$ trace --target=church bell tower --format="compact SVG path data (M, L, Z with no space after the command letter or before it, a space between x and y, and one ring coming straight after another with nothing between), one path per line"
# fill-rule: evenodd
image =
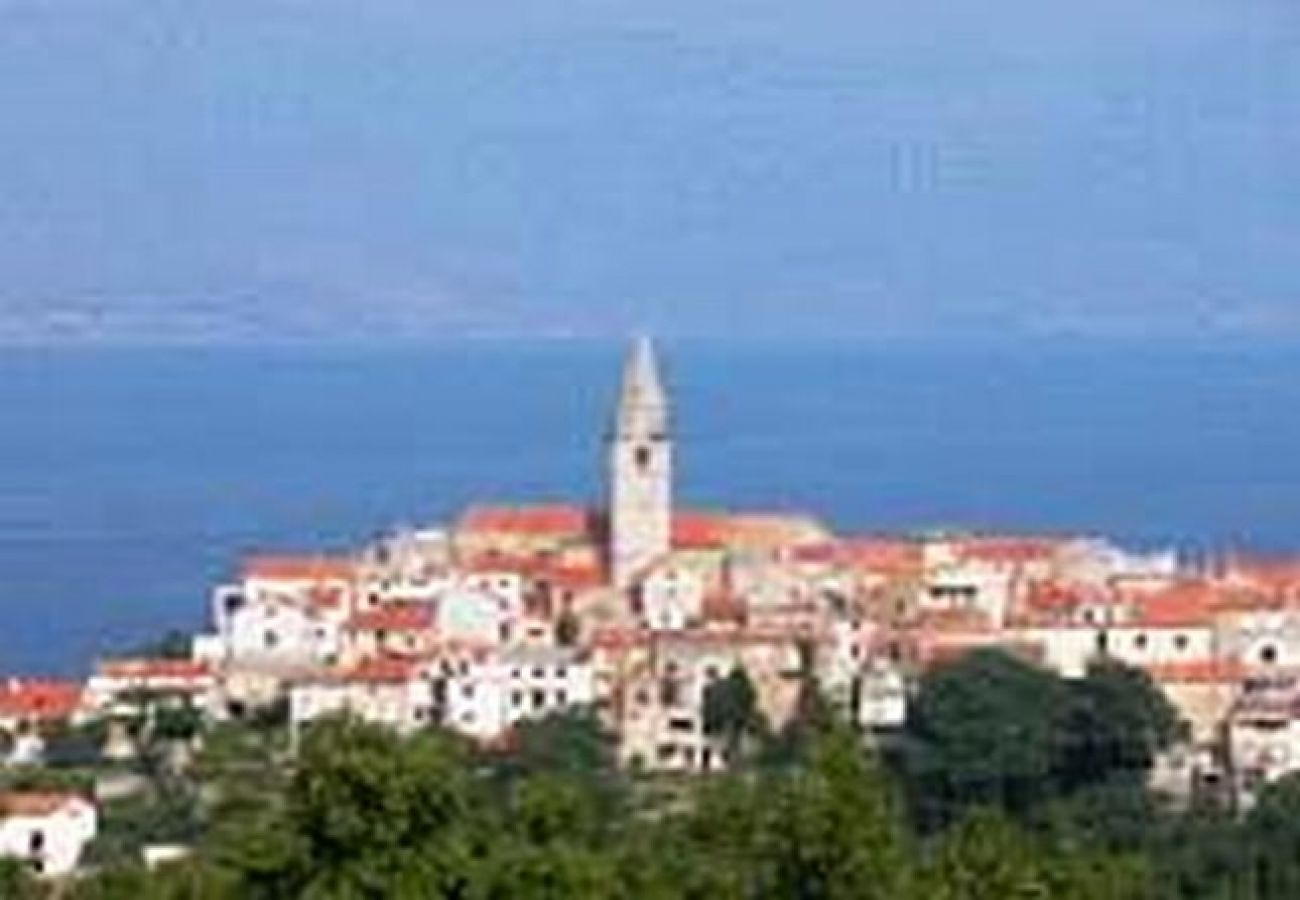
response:
M608 553L614 586L625 589L649 565L671 550L673 460L667 396L660 378L652 342L643 336L635 342L625 364L620 394L607 446L609 472L608 499L609 542Z

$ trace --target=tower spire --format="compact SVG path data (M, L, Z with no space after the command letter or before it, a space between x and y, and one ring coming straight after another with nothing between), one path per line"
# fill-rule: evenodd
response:
M671 544L673 447L669 433L669 406L651 340L644 336L636 338L626 360L608 447L609 481L609 555L614 583L621 588L629 587L648 566L668 552Z
M653 342L648 336L641 335L635 339L625 362L614 428L616 436L655 435L664 437L668 429L668 405L660 374Z

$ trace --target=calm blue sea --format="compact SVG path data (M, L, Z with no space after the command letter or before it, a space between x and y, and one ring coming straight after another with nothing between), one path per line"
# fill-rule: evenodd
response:
M473 499L590 498L599 491L598 441L613 393L622 348L609 343L460 343L386 350L4 350L0 359L0 671L80 672L94 655L205 617L206 587L248 549L344 547L392 524L440 521ZM879 531L956 527L1096 531L1144 545L1169 541L1199 553L1212 548L1300 549L1300 349L1099 346L789 345L680 343L664 349L677 404L682 494L698 504L813 510L844 530Z

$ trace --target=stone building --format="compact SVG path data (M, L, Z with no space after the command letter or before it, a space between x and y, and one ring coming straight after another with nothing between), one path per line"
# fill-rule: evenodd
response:
M673 447L669 431L669 407L650 340L643 338L636 341L625 367L620 395L608 443L609 489L609 558L614 584L621 589L630 586L635 578L672 548L672 513Z

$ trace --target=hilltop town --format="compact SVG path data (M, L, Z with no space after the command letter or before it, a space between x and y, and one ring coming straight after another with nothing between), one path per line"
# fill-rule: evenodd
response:
M707 689L737 671L746 673L765 718L778 725L792 717L808 679L870 740L903 727L916 681L926 671L975 649L997 647L1073 680L1102 658L1142 669L1165 693L1185 723L1186 739L1162 757L1153 775L1173 795L1219 790L1246 807L1260 787L1300 765L1300 560L1233 558L1190 565L1171 552L1135 552L1093 536L962 534L887 537L836 534L810 513L693 510L676 502L671 403L650 341L639 340L628 357L604 447L607 476L602 505L474 505L448 525L396 532L342 555L267 553L242 560L230 580L212 590L209 628L193 637L184 656L103 659L83 684L11 676L0 683L0 725L10 766L39 765L45 729L60 722L114 721L142 695L175 698L211 721L243 718L279 706L295 735L316 719L345 714L407 733L440 725L486 747L509 744L517 724L568 709L592 709L616 738L619 762L638 772L708 773L727 769L734 748L703 721ZM0 797L0 853L31 859L48 875L72 871L80 848L94 833L94 804L76 795L14 793ZM128 737L109 728L112 753L130 753Z

